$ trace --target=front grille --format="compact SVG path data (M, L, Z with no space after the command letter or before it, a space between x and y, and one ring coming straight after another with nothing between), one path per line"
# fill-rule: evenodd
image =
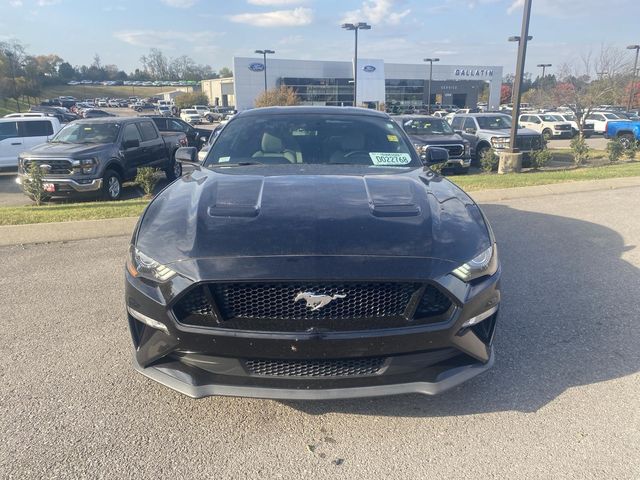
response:
M295 332L371 330L442 321L452 305L451 300L434 286L411 283L235 283L223 284L211 283L196 286L179 300L173 308L174 313L180 322L188 325L218 327L241 330ZM301 294L309 294L307 299ZM411 315L415 307L415 315Z
M459 145L455 144L457 145L434 145L448 150L449 156L451 158L457 158L462 156L464 152L464 147L463 145Z
M73 170L71 162L69 160L61 159L25 159L23 163L23 167L26 173L29 171L30 165L33 162L40 166L44 165L48 165L50 168L42 170L45 175L50 174L65 174L63 175L71 174Z
M265 376L294 377L337 377L374 375L381 369L385 361L385 357L371 357L367 358L341 359L317 360L265 360L253 359L245 361L245 366L248 372L254 375Z
M518 149L523 151L536 150L541 149L542 145L541 137L537 135L523 135L517 137L516 141L516 145Z
M567 131L571 129L571 126L569 125L556 125L555 128L556 130L561 131Z

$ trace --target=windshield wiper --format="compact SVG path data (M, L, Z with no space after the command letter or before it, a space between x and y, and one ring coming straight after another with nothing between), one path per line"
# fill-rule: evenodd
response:
M247 162L229 163L219 163L210 165L210 167L233 167L242 166L261 165L265 165L264 163L255 161L245 161Z

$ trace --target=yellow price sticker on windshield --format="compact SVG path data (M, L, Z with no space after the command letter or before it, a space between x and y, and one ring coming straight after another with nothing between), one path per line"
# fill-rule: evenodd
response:
M399 142L398 136L389 134L387 137L388 141L393 142Z

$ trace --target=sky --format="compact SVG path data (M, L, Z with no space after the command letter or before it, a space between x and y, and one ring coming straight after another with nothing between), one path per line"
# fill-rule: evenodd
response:
M296 59L349 60L353 57L353 33L340 29L340 23L366 21L373 29L360 32L359 53L360 58L379 58L391 63L420 63L424 57L439 57L442 64L504 66L504 74L515 71L516 44L507 42L507 37L520 34L523 0L105 0L0 0L0 40L19 39L31 54L56 53L74 65L91 64L94 54L99 53L103 64L114 64L129 72L139 66L139 58L152 47L160 48L169 58L187 54L198 63L209 64L216 70L232 64L232 56L252 56L255 49L273 49L279 58ZM603 44L621 47L640 43L637 20L640 16L640 0L533 0L530 34L535 38L529 43L526 71L538 73L538 63L551 63L550 74L563 63L575 62L588 51L598 52Z

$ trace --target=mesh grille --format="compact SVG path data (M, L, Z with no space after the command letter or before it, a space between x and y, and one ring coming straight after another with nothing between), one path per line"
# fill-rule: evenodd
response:
M427 286L414 315L416 318L437 316L443 314L448 311L452 304L451 300L439 290L432 286Z
M25 171L29 170L31 162L34 162L38 165L48 165L50 168L42 173L46 174L68 174L72 173L72 168L71 163L67 160L45 159L39 160L25 160L23 164Z
M410 283L346 283L324 284L294 283L231 283L227 284L205 284L195 287L178 301L172 310L182 324L253 331L303 332L322 331L346 331L369 330L402 327L412 324L422 324L442 321L452 304L450 299L431 284L424 287L424 293L413 316L416 320L411 320L409 305L414 295L421 291L421 285ZM331 300L314 311L303 298L295 301L301 292L311 292L315 295L325 295L324 301Z
M373 284L295 284L239 284L213 285L212 290L218 306L224 318L261 319L332 319L379 318L399 316L403 314L412 295L419 286L411 284L385 283ZM295 300L301 293L308 293L318 296L328 296L332 298L327 304L316 310L312 310L305 299Z
M345 359L325 360L248 360L244 362L247 369L251 374L265 376L308 377L335 377L372 375L378 372L382 367L384 363L384 357L372 357L368 358Z
M454 158L462 156L464 151L464 146L462 145L443 145L442 147L448 150L449 156L452 158ZM433 146L437 146L439 145L435 145Z

